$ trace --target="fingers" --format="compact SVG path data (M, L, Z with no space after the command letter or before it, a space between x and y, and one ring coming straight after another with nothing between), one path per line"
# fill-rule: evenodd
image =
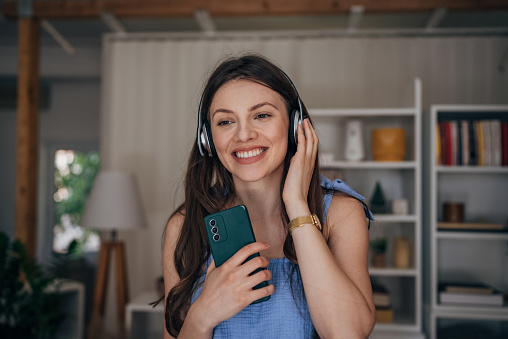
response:
M266 258L262 256L257 256L246 262L241 265L239 273L246 275L250 275L251 274L258 269L263 268L267 268L269 264L269 260Z
M235 267L242 265L247 259L247 258L256 253L266 250L270 247L268 244L261 242L255 242L245 246L242 248L223 264L223 265Z
M302 124L298 125L297 129L298 139L298 146L297 151L305 152L306 155L312 155L316 153L319 139L315 130L307 117Z
M249 287L253 287L263 282L268 281L272 278L272 273L270 270L266 269L262 269L248 277L247 286Z
M274 285L270 284L266 286L258 289L252 290L252 292L250 292L250 296L252 297L252 302L265 297L272 295L274 292Z

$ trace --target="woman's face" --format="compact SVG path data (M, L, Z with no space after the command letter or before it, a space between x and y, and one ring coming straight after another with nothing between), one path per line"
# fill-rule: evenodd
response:
M237 180L249 182L254 182L270 176L281 176L283 171L283 163L287 150L289 121L285 102L281 96L273 90L256 82L241 79L228 81L216 92L212 100L209 112L213 141L220 161L233 176Z

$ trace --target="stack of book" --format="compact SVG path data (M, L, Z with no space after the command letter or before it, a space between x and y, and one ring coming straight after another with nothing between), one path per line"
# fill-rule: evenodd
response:
M437 125L436 138L437 164L442 165L461 166L465 165L482 166L508 166L508 121L494 119L490 120L462 120L440 121Z
M439 284L439 302L442 304L468 304L480 306L490 305L493 306L503 306L504 302L504 295L490 286L482 283L470 283L448 282Z
M376 309L376 322L389 322L389 323L393 322L393 309L391 303L390 295L387 289L382 285L373 283L372 285L374 302Z

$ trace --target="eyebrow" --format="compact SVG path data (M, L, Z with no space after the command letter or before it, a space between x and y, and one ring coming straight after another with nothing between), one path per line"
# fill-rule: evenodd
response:
M257 104L249 108L248 111L251 112L264 106L267 105L271 106L276 109L279 110L276 106L269 102L266 102L266 101ZM235 113L232 111L227 109L221 108L219 108L212 113L211 117L213 118L213 116L217 113Z

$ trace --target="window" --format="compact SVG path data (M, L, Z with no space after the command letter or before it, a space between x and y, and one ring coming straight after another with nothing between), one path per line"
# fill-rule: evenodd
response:
M100 157L97 151L84 152L72 150L66 150L60 149L55 152L54 159L54 192L53 196L54 204L55 222L53 226L53 242L52 247L54 252L78 255L87 252L98 252L100 245L100 240L96 231L80 227L79 224L86 202L88 198L96 175L99 169Z

